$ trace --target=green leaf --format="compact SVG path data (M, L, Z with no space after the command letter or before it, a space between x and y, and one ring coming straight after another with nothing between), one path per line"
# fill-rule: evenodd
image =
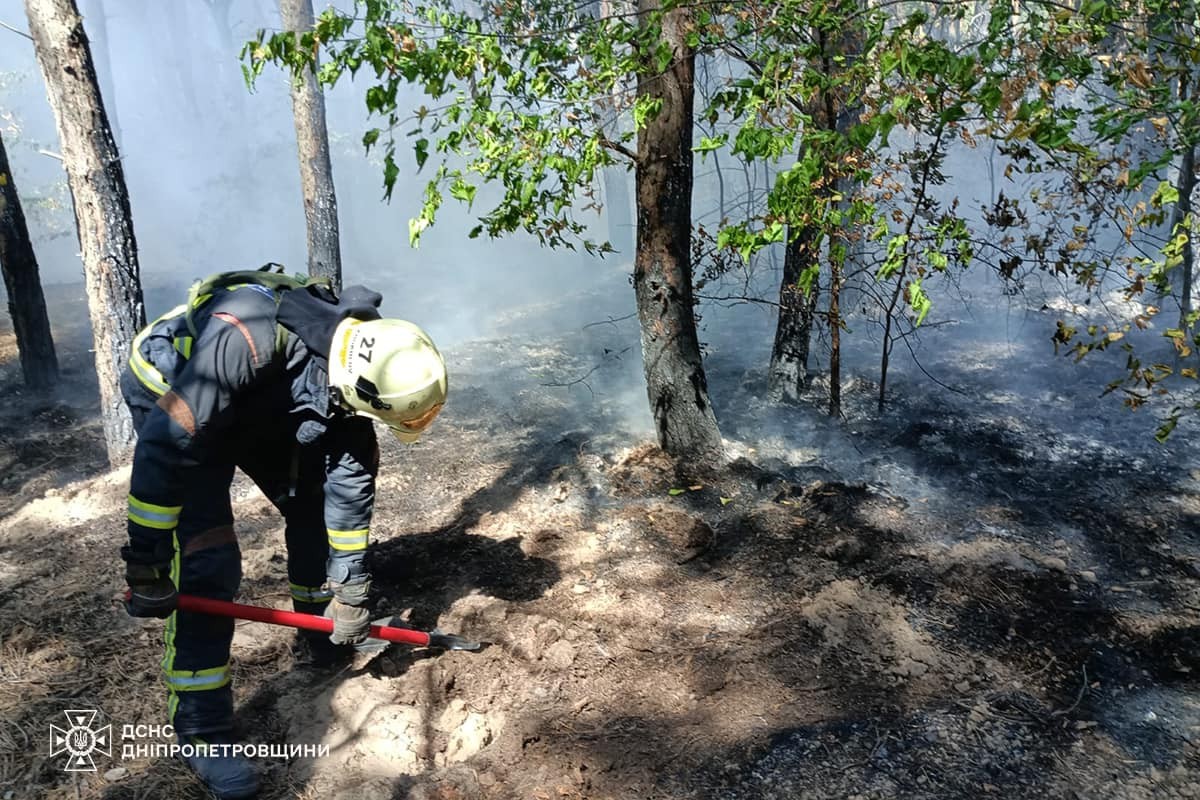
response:
M670 496L676 496L684 494L687 490L683 488L671 488L667 491Z
M643 95L635 100L633 111L635 125L639 130L645 127L647 122L655 118L661 112L663 105L663 98L659 98Z
M725 145L728 139L728 134L723 133L715 137L702 136L699 143L693 147L693 151L703 153L719 149Z
M1179 201L1179 193L1175 186L1167 181L1162 181L1152 196L1150 201L1152 206L1159 209L1165 205L1174 204Z
M456 178L449 190L451 197L471 205L476 195L477 187L466 182L460 178Z
M1154 437L1160 444L1165 443L1177 426L1180 418L1180 409L1174 409L1171 415L1162 422L1155 432Z
M384 177L385 199L390 200L395 184L399 174L399 168L395 161L393 151L389 150L385 155L384 160Z
M429 140L425 138L418 138L414 144L414 151L418 171L424 166L429 154Z
M909 299L909 304L917 314L915 325L920 326L932 307L932 302L923 290L921 279L915 279L910 282L908 289Z
M409 220L409 242L411 247L418 248L420 237L424 230L429 227L430 221L423 217L418 217Z

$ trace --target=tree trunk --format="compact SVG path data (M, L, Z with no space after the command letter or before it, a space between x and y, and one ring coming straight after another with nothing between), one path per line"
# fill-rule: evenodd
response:
M130 417L119 390L119 378L126 365L134 335L145 323L145 318L135 240L123 170L103 106L86 35L74 0L25 0L25 5L36 53L46 83L49 102L55 117L64 163L72 195L87 290L105 439L110 462L117 465L130 455L134 439Z
M673 49L675 59L661 75L649 69L638 77L637 97L661 100L661 110L638 132L638 160L636 172L637 228L634 281L648 394L661 447L672 456L711 461L718 459L723 445L709 398L695 323L690 254L693 165L692 143L695 53L685 42L690 13L685 7L663 12L661 0L638 0L639 24L648 28L661 13L662 25L661 39ZM644 63L653 64L653 54L649 54Z
M1183 153L1178 186L1179 198L1177 202L1175 215L1176 225L1187 222L1192 226L1185 232L1187 236L1181 255L1180 329L1190 338L1192 326L1189 321L1193 305L1192 296L1193 290L1195 251L1193 240L1197 227L1194 219L1190 219L1192 212L1191 196L1197 185L1195 160L1196 146L1187 146Z
M831 241L830 246L830 302L828 319L830 331L830 370L829 415L833 417L841 417L840 348L841 318L840 309L840 299L842 268L842 257L832 254L837 244Z
M49 389L58 381L58 365L36 259L3 141L0 132L0 262L25 383L32 389Z
M772 401L797 403L807 382L812 326L818 294L818 283L815 279L807 294L799 287L801 275L820 257L813 247L813 231L802 227L799 231L789 230L779 297L780 308L769 372L769 396Z
M341 267L337 207L328 142L323 93L311 68L293 81L291 92L296 130L307 233L309 276L329 278L335 289L341 287ZM299 34L314 27L314 18L311 0L280 0L280 10L284 29Z
M97 75L103 96L108 99L107 110L110 127L115 141L120 145L121 137L121 130L117 110L117 98L112 69L112 52L107 25L107 18L102 0L88 0L85 4L85 19L92 33L91 40L94 46Z

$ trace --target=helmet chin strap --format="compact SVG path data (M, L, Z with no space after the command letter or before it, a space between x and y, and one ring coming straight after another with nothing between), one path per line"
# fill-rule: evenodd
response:
M342 412L354 415L356 410L346 402L344 395L340 387L334 386L330 386L329 393L331 404L334 408Z

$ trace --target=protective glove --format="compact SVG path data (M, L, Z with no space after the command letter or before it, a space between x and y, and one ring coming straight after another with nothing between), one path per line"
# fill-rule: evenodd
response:
M127 613L135 617L147 617L166 618L176 609L178 598L177 588L169 575L169 564L152 565L135 563L128 563L126 567L126 578L130 591L130 596L125 602Z
M370 614L367 604L370 586L370 579L348 584L329 582L326 587L334 593L325 611L325 616L333 620L334 629L329 638L336 645L361 643L368 637L370 623Z

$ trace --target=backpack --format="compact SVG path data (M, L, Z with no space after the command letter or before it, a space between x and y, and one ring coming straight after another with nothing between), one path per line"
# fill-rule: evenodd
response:
M329 278L284 274L282 265L270 261L259 269L219 272L194 282L189 289L187 302L172 309L148 324L133 340L130 367L134 375L142 384L156 395L160 396L170 389L169 383L160 370L142 354L143 344L153 335L167 339L177 355L183 361L190 359L192 346L198 334L194 315L217 291L238 289L244 286L258 286L270 290L278 303L282 292L313 285L329 285ZM275 353L282 353L286 345L289 331L277 323L276 330ZM156 354L163 348L150 344L151 355ZM186 327L178 325L181 320Z

